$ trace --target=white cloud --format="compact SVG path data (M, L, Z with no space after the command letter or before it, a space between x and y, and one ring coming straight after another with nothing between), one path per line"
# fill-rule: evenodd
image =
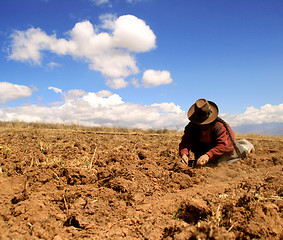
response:
M126 0L126 2L131 3L131 4L144 1L145 0Z
M100 94L101 96L101 91L97 93L93 93L91 92L81 98L93 107L97 107L100 106L104 107L108 106L112 106L122 104L124 103L119 95L115 94L107 95L103 97L99 96Z
M89 0L99 6L101 5L108 4L110 8L111 6L112 8L112 4L110 0ZM144 0L124 0L128 3L135 3L143 1ZM48 0L44 0L46 1Z
M66 101L67 101L75 100L83 96L87 95L88 94L84 91L79 89L73 89L71 90L67 91L69 92L64 93L64 97Z
M258 109L252 106L247 108L245 112L242 114L221 114L220 116L224 119L232 126L238 126L244 124L258 124L276 122L283 122L283 103L278 105L272 106L274 105L267 104L263 106Z
M104 14L99 16L99 20L101 21L101 25L99 26L98 27L97 31L99 31L99 27L103 29L105 29L113 31L115 28L115 22L117 19L117 17L115 15L111 14Z
M116 79L109 79L106 83L108 86L114 89L117 89L124 88L128 85L128 81L127 83L123 78L118 78Z
M172 103L168 103L148 105L143 105L124 102L120 96L109 91L103 90L97 93L89 92L87 93L81 90L74 89L63 94L63 102L59 105L54 105L50 107L32 105L28 105L16 107L7 107L0 109L0 121L7 121L17 120L26 121L40 121L58 123L70 123L75 122L82 125L93 126L108 126L113 127L117 126L133 128L176 128L178 125L181 129L186 123L186 113L180 110L180 106L176 106Z
M168 84L172 83L172 79L169 71L158 71L150 69L150 70L145 71L142 78L142 84L146 87L154 87L165 84Z
M101 17L102 24L94 27L89 21L84 21L76 23L73 29L69 33L69 39L57 38L55 34L48 36L45 32L38 28L31 28L25 31L16 31L11 35L12 41L10 59L23 62L27 61L39 65L42 61L43 51L49 51L58 55L69 55L76 59L84 61L89 64L90 69L101 72L107 79L113 79L113 81L108 81L109 85L115 88L121 87L125 87L125 82L118 84L116 79L125 78L139 72L133 53L150 51L156 47L156 37L148 25L142 20L132 15L125 15L118 18L108 14ZM102 28L108 31L98 31ZM54 63L50 66L55 67Z
M112 78L127 77L133 74L137 74L139 71L138 67L136 65L135 59L126 52L122 50L115 50L111 51L102 53L104 54L99 54L92 58L89 67L90 69L101 72L102 73L107 77Z
M108 0L89 0L99 6L100 5L106 4L110 4L111 7L111 2Z
M150 50L156 47L155 45L156 37L150 27L146 25L144 21L134 16L130 15L126 15L118 18L115 22L115 29L113 33L113 41L115 46L119 47L123 47L131 51L136 52L145 52Z
M58 67L61 65L55 62L51 62L47 64L50 70L51 69L52 71L53 68Z
M11 100L13 100L21 98L30 97L32 94L32 89L26 86L13 84L12 83L4 82L0 82L0 101L1 103L5 103Z
M49 90L53 90L55 93L62 94L62 90L58 88L54 87L48 87Z
M22 31L15 31L15 33L11 35L12 39L13 39L12 44L11 54L8 58L19 61L30 61L34 63L35 64L40 64L41 62L41 56L40 51L48 48L54 38L54 36L49 37L43 32L38 28L37 29L33 28L29 28L26 32Z
M155 103L151 105L144 105L124 102L120 96L109 91L103 90L96 93L92 92L87 92L77 89L73 89L62 94L63 100L55 105L47 106L28 105L15 107L0 107L0 121L9 121L18 120L30 122L37 121L41 121L57 123L70 123L75 122L82 125L91 126L108 126L113 127L118 126L132 128L159 128L183 129L188 122L186 114L187 110L183 111L179 106L173 103ZM258 109L254 107L248 107L246 111L242 114L221 114L220 116L232 126L247 124L256 124L272 122L283 122L283 103L275 106L269 104L265 105ZM1 95L0 101L4 102L8 99L2 96L13 96L13 100L17 97L29 96L32 91L28 87L20 86L23 92L18 91L20 85L15 85L8 83L0 83ZM53 87L49 89L61 93L59 88ZM17 92L17 96L13 95Z
M131 83L137 88L139 88L140 87L139 80L136 78L132 78Z
M181 106L176 105L173 103L163 103L159 104L155 103L156 104L153 104L150 106L159 107L163 112L168 113L181 113L183 112L180 107Z
M96 96L104 98L102 97L108 97L113 95L113 93L107 90L102 90L98 92L97 91Z

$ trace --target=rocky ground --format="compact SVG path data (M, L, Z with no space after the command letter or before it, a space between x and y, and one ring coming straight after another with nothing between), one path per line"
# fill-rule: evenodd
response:
M250 154L247 159L230 164L224 164L212 167L189 168L181 163L177 151L181 133L167 131L163 133L133 132L100 132L89 130L27 128L1 127L0 135L0 239L52 239L56 240L67 239L283 239L282 207L283 187L282 181L283 137L266 137L254 135L246 138L254 144L256 151Z

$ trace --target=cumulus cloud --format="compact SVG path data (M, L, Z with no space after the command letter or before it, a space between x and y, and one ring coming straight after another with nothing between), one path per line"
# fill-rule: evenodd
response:
M101 98L105 97L108 97L114 94L110 91L106 90L102 90L98 92L95 94L99 97L103 97Z
M124 103L119 95L115 94L107 95L102 97L101 94L101 92L95 93L94 93L91 92L84 96L83 96L82 100L86 101L85 102L93 107L99 107L99 106L103 107L119 105Z
M150 69L151 70L148 70L143 73L142 82L143 86L148 87L154 87L165 84L169 84L172 83L172 79L169 71L158 71Z
M272 106L274 105L267 104L263 106L258 109L252 106L247 108L245 112L242 114L221 114L221 117L227 121L232 126L238 126L244 124L259 124L266 123L279 122L283 122L283 103L278 105Z
M122 78L118 78L116 79L109 79L106 83L108 86L114 89L116 89L125 88L128 84L129 83Z
M0 121L9 121L18 120L30 122L38 121L42 121L54 123L76 123L87 126L100 126L137 128L141 128L145 129L150 128L165 128L182 130L188 122L186 111L182 110L181 107L172 102L156 103L149 105L144 105L124 102L122 97L109 91L105 90L97 92L87 92L77 89L73 89L62 93L61 89L54 87L49 87L49 89L62 95L62 101L55 105L49 106L29 105L14 107L0 107ZM221 114L220 116L232 126L247 124L256 124L274 122L283 122L283 103L278 105L272 105L268 104L258 108L252 107L248 107L243 114ZM30 88L23 86L16 85L8 83L0 83L1 95L0 102L7 102L8 96L13 99L20 97L28 96L33 92Z
M5 103L11 100L13 100L21 98L30 97L32 94L32 89L26 86L14 84L6 82L0 82L0 101L1 103Z
M153 32L148 25L146 25L144 21L134 16L129 15L123 16L118 18L115 22L115 28L113 34L113 40L114 46L118 47L122 47L131 51L136 52L145 52L150 50L155 47L156 37Z
M176 105L173 103L163 103L159 104L155 103L150 106L157 107L165 113L183 113L183 112L180 107L181 106Z
M150 28L143 20L131 15L125 15L118 18L109 14L101 17L101 25L94 26L91 22L87 21L78 22L69 33L69 39L57 38L56 34L48 35L39 28L31 28L25 31L16 31L11 35L12 41L9 58L17 61L28 62L35 64L42 64L43 51L49 51L58 55L69 55L78 60L81 60L89 64L90 69L101 72L107 79L108 85L114 88L126 87L126 84L121 79L140 72L136 64L134 53L146 52L156 48L156 36ZM106 31L100 31L103 27ZM54 63L50 66L55 67Z
M186 113L173 103L167 103L147 105L143 105L124 102L120 96L109 91L103 90L97 93L91 92L86 92L78 89L74 89L67 92L63 93L63 102L59 105L47 107L47 106L28 105L16 107L7 107L0 109L0 120L5 121L19 120L28 122L41 121L55 123L70 123L74 122L82 125L91 126L103 126L116 127L118 126L132 128L141 128L145 129L150 128L164 128L164 127L177 129L176 127L182 128L187 121L186 118ZM52 87L51 90L55 90L58 88Z

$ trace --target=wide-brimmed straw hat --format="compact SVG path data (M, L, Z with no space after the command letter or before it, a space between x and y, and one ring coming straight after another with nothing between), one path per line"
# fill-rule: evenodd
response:
M218 109L217 105L213 102L212 101L208 101L205 99L198 99L190 108L187 115L189 120L193 123L200 125L208 124L214 121L218 116Z

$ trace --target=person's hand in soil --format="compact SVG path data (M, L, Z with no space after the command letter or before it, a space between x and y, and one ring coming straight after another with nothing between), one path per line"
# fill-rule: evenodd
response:
M181 160L184 164L188 165L189 161L189 159L187 155L185 154L182 155L182 160Z
M197 163L197 165L202 166L204 166L209 160L209 156L206 154L202 155L202 156L198 158Z

